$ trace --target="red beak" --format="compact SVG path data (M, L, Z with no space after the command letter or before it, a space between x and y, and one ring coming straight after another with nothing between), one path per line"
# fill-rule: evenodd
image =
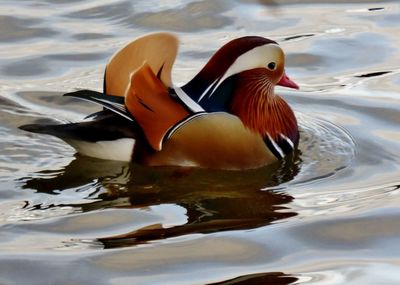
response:
M284 72L283 76L277 84L278 85L286 87L295 89L299 89L299 86L286 75L286 72Z

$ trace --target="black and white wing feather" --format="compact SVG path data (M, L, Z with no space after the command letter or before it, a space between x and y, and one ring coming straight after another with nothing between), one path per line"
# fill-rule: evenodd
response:
M111 111L131 121L134 121L133 117L129 113L125 106L124 97L118 96L109 95L99 92L91 90L81 90L73 92L64 94L64 96L73 97L98 104Z

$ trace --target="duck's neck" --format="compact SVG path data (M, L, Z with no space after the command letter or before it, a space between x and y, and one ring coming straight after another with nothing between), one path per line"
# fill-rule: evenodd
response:
M250 72L241 74L237 80L233 97L230 106L230 111L241 119L244 125L251 130L261 135L262 137L272 139L277 143L283 139L288 138L296 145L299 138L297 121L293 111L284 99L274 93L274 85L268 81L263 79L264 77Z

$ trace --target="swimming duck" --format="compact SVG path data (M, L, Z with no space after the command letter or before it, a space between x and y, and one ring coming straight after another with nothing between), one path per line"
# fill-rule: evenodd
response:
M285 74L285 57L283 51L275 41L259 36L248 36L235 39L222 46L192 80L180 87L174 85L171 78L171 72L178 50L178 39L170 33L154 33L138 38L114 54L106 66L103 93L90 90L81 90L63 95L78 98L100 104L103 110L88 116L82 122L53 125L32 124L21 126L21 129L32 132L52 135L60 138L72 146L82 155L111 160L132 161L151 166L171 165L223 169L248 169L260 167L277 161L294 150L299 140L298 126L294 113L286 101L274 92L274 87L278 85L298 89L298 85Z

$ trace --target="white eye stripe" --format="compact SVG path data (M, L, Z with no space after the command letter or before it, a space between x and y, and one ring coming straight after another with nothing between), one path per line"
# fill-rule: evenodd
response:
M250 69L265 67L265 62L269 63L272 62L276 63L280 58L284 54L278 44L271 44L271 43L256 47L244 53L237 58L220 79L210 94L212 95L216 89L220 86L225 79L231 76ZM207 94L210 88L214 85L215 80L206 90L200 97L199 101Z
M248 70L259 67L265 67L265 63L273 62L277 61L282 52L281 48L276 44L267 44L260 46L256 47L250 50L238 57L232 65L231 65L222 78L223 80L232 75L239 73L243 71Z

